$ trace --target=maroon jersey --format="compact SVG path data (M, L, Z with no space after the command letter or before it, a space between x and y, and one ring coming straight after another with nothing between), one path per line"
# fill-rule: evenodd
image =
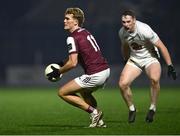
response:
M74 53L78 53L78 61L79 63L83 68L86 74L93 74L104 70L108 68L110 68L109 67L105 58L103 57L99 47L95 39L86 29L80 28L71 33L70 35L67 39L67 43L69 52L69 54Z

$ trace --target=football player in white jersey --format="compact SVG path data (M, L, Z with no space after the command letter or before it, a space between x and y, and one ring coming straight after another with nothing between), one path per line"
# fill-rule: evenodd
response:
M159 56L159 54L158 49L159 49L168 67L168 76L170 76L175 80L177 76L176 72L172 63L170 55L167 49L156 33L152 30L150 26L146 24L136 20L136 17L133 11L129 10L123 12L121 19L122 23L122 27L119 32L119 36L121 40L121 46L123 58L126 63L124 67L120 76L119 85L123 99L124 99L129 109L129 113L128 122L131 123L135 121L136 113L136 108L133 102L132 98L132 94L130 86L133 81L143 72L141 71L145 71L146 74L150 81L151 99L150 106L147 115L145 119L146 122L152 122L153 120L154 115L156 111L156 107L158 96L160 89L160 84L161 66L158 60Z

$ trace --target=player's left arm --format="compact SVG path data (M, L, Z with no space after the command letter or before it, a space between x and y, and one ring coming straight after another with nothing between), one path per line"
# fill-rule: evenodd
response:
M172 65L172 61L168 50L164 44L159 38L156 43L155 44L155 45L160 51L167 65Z
M174 80L178 77L177 76L174 66L173 66L169 51L168 50L164 44L159 38L155 43L155 45L160 51L168 67L168 74L169 78L171 75Z
M168 50L164 44L158 36L151 28L150 26L146 25L145 24L144 30L145 28L144 34L145 38L157 47L160 51L168 67L168 74L169 78L171 76L174 80L178 77L177 76L174 66L173 66L169 51Z
M58 64L60 67L60 69L57 68L53 66L51 66L51 69L54 71L50 73L49 74L48 76L53 77L57 78L55 77L60 77L60 75L61 75L66 72L67 72L75 67L76 67L76 66L78 62L78 53L71 53L73 54L69 54L69 58L64 62L59 62Z

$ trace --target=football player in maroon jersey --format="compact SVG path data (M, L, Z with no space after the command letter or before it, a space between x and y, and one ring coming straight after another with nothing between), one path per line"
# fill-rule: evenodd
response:
M96 100L92 94L96 90L101 87L103 87L110 75L110 69L106 60L103 56L97 43L93 35L88 31L84 28L82 28L84 21L84 15L83 11L79 8L68 8L65 12L64 25L64 29L70 32L67 38L67 46L69 55L67 59L59 70L53 67L51 68L53 69L52 76L56 77L76 67L78 63L81 65L84 71L84 74L70 81L61 87L60 87L58 95L65 101L70 104L83 110L90 114L91 123L88 127L107 127L102 119L103 114L101 110L97 109L97 104ZM78 92L82 97L82 98L77 94Z

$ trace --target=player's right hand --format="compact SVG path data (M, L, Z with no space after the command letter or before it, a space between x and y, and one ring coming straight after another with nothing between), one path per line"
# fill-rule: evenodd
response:
M168 73L167 73L169 77L172 77L175 81L177 77L177 74L175 70L173 65L168 65Z

